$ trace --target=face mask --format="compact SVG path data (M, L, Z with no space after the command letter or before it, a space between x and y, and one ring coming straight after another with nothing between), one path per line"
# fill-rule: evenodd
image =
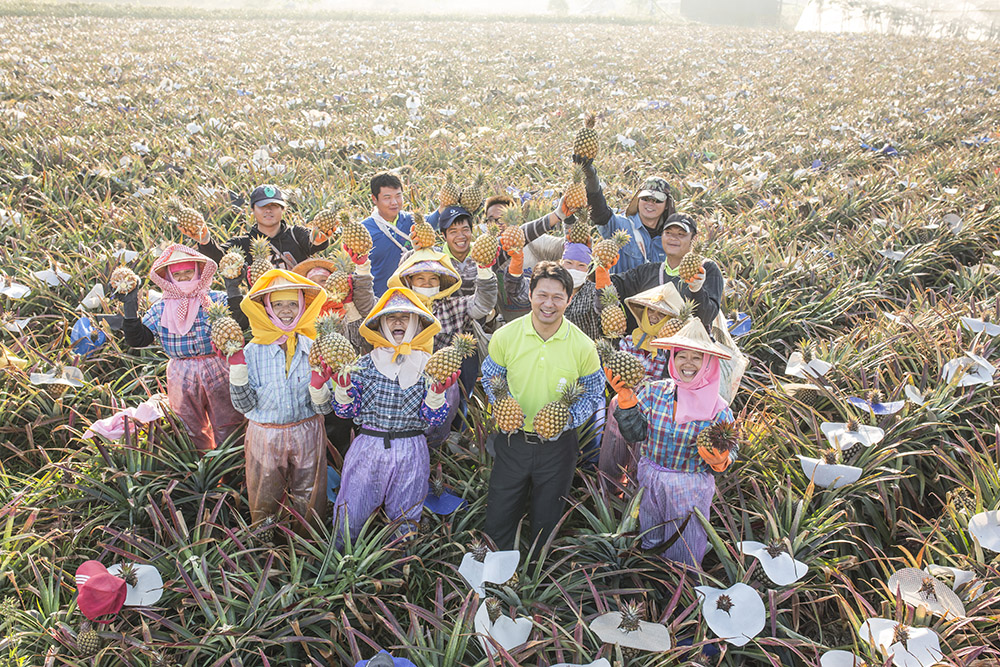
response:
M585 283L587 276L587 272L576 269L567 269L573 280L574 289L581 287Z
M432 297L436 295L440 292L440 286L434 287L413 287L412 290L416 293L426 297Z

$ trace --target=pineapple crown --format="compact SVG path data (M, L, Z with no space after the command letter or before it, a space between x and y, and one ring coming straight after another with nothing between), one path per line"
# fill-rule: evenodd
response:
M338 214L339 220L341 225L345 225L351 222L351 217L350 212L346 209L342 209Z
M583 183L585 179L586 175L581 165L575 165L572 171L572 183L574 184Z
M584 126L589 129L593 129L595 127L597 118L595 114L589 111L586 115L584 122Z
M631 236L625 230L620 230L615 232L612 236L612 240L618 248L622 248L627 245L631 242Z
M522 214L519 207L515 205L511 206L507 206L504 210L501 219L505 226L510 227L519 226L522 221Z
M266 258L270 257L271 251L271 242L266 236L258 236L251 240L251 255L255 258Z
M871 404L880 403L883 401L883 393L878 389L873 389L868 392L866 396L866 400Z
M496 623L502 614L502 603L497 597L490 597L485 600L485 604L490 621L490 623Z
M891 644L901 643L904 647L904 649L907 649L907 643L910 637L909 628L902 623L898 623L894 630Z
M812 361L815 355L815 350L813 344L808 340L803 339L798 344L799 351L805 363Z
M121 566L118 577L125 581L127 585L134 587L137 585L137 574L136 569L133 563L125 563Z
M601 291L600 298L601 306L606 307L619 304L619 296L617 291L613 285L605 288Z
M425 222L423 215L414 207L414 209L411 214L412 214L412 226L414 227L424 224Z
M716 604L717 609L729 614L734 605L730 596L725 594L721 594L717 599Z
M509 389L507 381L505 377L499 375L491 377L490 381L490 387L496 399L499 400L505 397L509 394Z
M212 302L209 306L206 313L210 323L230 316L230 312L229 308L226 304L218 302Z
M608 360L615 350L610 341L605 338L601 338L595 341L595 344L601 363L606 364Z
M739 427L735 422L718 422L708 427L706 437L712 448L716 450L728 452L737 449L741 435Z
M681 306L678 311L676 317L686 323L691 317L693 317L697 309L697 303L690 299L684 299Z
M918 594L924 598L930 600L936 600L937 598L935 587L935 580L931 577L925 577L922 581Z
M625 632L634 632L639 630L641 618L645 605L641 602L629 602L624 604L620 608L621 616L621 620L618 626L619 629Z
M765 549L771 558L777 558L782 553L787 553L787 548L783 541L779 539L775 539L768 543L765 547Z
M835 449L830 449L823 452L822 456L825 463L831 465L837 464L838 460L838 451Z
M452 340L452 345L459 354L463 360L471 356L477 350L477 341L474 335L466 333L455 334Z
M567 384L562 390L560 399L559 399L562 404L568 407L572 406L585 392L583 385L579 381L575 381L571 384Z
M845 424L845 429L850 432L856 432L860 429L860 424L859 420L855 417L850 417Z
M331 311L318 317L315 322L315 326L318 338L334 333L338 332L343 320L342 316L335 311Z
M469 552L476 561L481 563L484 562L485 558L489 551L486 544L478 538L475 538L469 546Z

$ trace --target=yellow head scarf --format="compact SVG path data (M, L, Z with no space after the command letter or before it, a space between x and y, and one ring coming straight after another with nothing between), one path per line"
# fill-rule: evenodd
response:
M417 294L406 288L400 287L390 287L382 296L365 319L359 330L361 336L376 348L388 347L395 350L394 358L400 354L406 355L415 350L423 351L429 354L433 352L433 338L441 329L441 325ZM421 319L422 328L409 343L402 343L398 346L392 341L386 339L380 331L379 322L381 316L393 312L405 312L415 314Z
M413 292L416 298L428 308L433 301L446 298L460 289L462 284L462 277L454 267L451 256L431 248L427 248L416 251L403 261L387 282L387 287L407 288L409 281L404 278L411 274L427 271L437 274L440 279L440 291L433 296L429 297Z
M625 300L627 306L635 318L639 326L632 331L632 342L634 346L655 355L658 351L651 344L670 317L664 318L654 325L649 322L648 312L651 308L668 316L675 315L683 303L682 299L675 286L671 283L666 284L651 288Z
M320 286L304 277L289 271L278 269L270 269L256 281L239 306L248 317L253 335L251 342L263 345L271 344L286 336L286 372L289 370L296 346L296 334L301 334L311 339L316 337L315 322L326 299L325 294ZM273 298L283 294L285 298L297 298L296 291L303 292L304 309L293 331L282 331L268 316L263 300L266 295L271 294Z

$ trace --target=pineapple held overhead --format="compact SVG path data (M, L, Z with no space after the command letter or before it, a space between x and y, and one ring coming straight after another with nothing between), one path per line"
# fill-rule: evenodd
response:
M567 242L572 243L577 243L590 246L592 242L593 232L593 228L590 223L590 219L589 212L587 207L583 207L574 214L575 221L572 225L564 223Z
M338 229L339 224L338 207L332 206L322 210L316 214L311 223L316 232L325 236L329 236Z
M581 167L576 166L573 171L571 184L567 188L564 194L563 200L565 205L569 210L574 211L582 208L587 205L587 195L586 186L584 181L585 175Z
M515 206L509 206L504 211L502 216L503 230L500 237L502 247L509 251L519 252L524 246L526 242L525 236L521 227L522 219L519 207Z
M693 250L686 253L683 257L678 268L678 275L681 280L687 282L697 277L701 269L705 258Z
M252 285L265 273L273 267L271 259L272 257L272 246L270 240L266 237L262 236L258 236L251 241L250 250L252 261L249 267L248 274L249 283Z
M341 252L334 255L332 258L335 268L327 278L324 284L324 289L327 293L329 299L337 303L343 303L351 293L351 276L356 266L345 253Z
M446 174L446 182L441 188L438 197L438 203L440 207L446 207L458 204L461 196L461 189L455 184L455 175L453 170L448 170Z
M593 160L597 156L599 148L598 135L594 128L596 124L596 117L593 113L588 113L585 118L584 125L576 134L573 141L573 155L574 161L586 161Z
M167 204L168 214L183 234L194 239L198 239L202 237L207 230L207 226L203 217L200 212L195 209L186 206L179 200L175 198L171 198Z
M601 291L600 301L602 308L600 316L603 334L609 338L618 338L624 335L627 324L627 319L624 311L620 303L618 294L613 286L609 286Z
M350 214L346 211L340 212L341 224L341 242L345 248L350 249L355 255L362 256L367 254L372 248L373 243L370 235L368 231L360 221L350 221Z
M209 306L207 313L210 326L212 344L227 357L243 349L244 345L244 339L243 332L238 323L233 319L227 306L221 303L214 303Z
M603 267L609 268L618 262L619 254L619 250L630 243L631 238L627 232L620 230L614 233L611 239L606 239L601 241L594 246L592 251L594 262Z
M128 266L118 266L112 273L109 281L112 288L119 294L126 294L130 292L139 285L139 278Z
M491 225L488 229L480 234L473 243L470 251L470 255L479 266L490 266L495 263L499 249L498 230L495 225Z
M452 341L452 344L436 352L429 358L425 367L425 373L437 382L445 382L455 373L460 371L462 362L468 357L475 353L477 343L475 337L470 334L456 334Z
M226 252L219 262L219 272L224 278L232 280L238 278L242 275L245 264L245 255L237 248L235 247Z
M475 213L481 206L485 198L485 185L486 177L482 172L478 172L472 184L462 189L459 200L461 206L471 213Z
M566 386L562 391L562 395L558 400L547 403L540 408L533 418L533 429L543 439L552 439L560 435L569 425L571 416L570 409L583 394L585 390L582 384L577 381Z
M414 249L422 249L431 248L435 245L436 239L436 235L432 226L426 222L423 216L419 212L413 211L413 223L410 232L410 238Z

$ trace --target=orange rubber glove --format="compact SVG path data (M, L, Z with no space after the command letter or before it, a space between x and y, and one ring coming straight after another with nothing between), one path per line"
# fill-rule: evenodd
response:
M594 269L595 279L595 288L599 291L611 284L610 275L608 268L599 265Z
M612 375L610 369L606 368L604 371L609 384L616 393L618 397L618 406L623 409L628 409L637 405L637 398L632 388L625 386L623 381L616 375Z
M731 463L730 457L728 452L719 452L713 448L698 446L698 452L702 459L716 472L722 472L726 470Z
M508 274L519 277L523 275L524 257L523 252L515 252L507 251L510 255L510 262L508 268Z

